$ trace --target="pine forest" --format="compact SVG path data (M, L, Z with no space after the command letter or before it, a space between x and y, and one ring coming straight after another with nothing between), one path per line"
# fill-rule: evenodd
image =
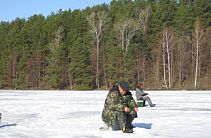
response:
M59 9L56 13L52 12L46 17L41 14L40 15L34 14L27 19L23 18L17 18L10 22L0 21L0 89L30 90L107 90L122 80L129 81L131 91L140 83L144 85L145 89L154 90L211 90L211 0L111 0L110 4L101 3L92 7L87 7L83 9L65 10Z

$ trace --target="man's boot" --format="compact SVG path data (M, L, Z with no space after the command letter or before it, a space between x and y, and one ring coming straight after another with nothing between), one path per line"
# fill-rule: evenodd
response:
M132 122L134 119L134 115L128 115L125 117L127 117L125 129L125 133L133 133L133 127Z
M126 130L126 119L127 119L126 115L122 114L123 115L119 115L118 118L119 125L121 129L123 132L123 134Z

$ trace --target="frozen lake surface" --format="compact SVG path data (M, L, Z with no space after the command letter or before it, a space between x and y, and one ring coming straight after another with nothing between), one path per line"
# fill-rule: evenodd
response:
M211 91L144 91L148 92L151 99L156 105L155 107L139 107L138 116L133 122L134 127L135 126L133 134L126 134L119 131L99 131L99 129L103 124L101 117L104 101L108 92L109 91L24 91L0 90L0 111L2 114L2 119L0 127L0 138L124 138L122 137L139 138L141 137L148 138L211 138ZM133 90L132 92L135 100L135 94Z

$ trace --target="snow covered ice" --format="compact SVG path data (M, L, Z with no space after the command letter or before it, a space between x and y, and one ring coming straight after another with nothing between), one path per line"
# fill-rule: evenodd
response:
M0 90L0 111L2 114L2 118L0 128L0 138L78 138L121 138L125 137L134 138L141 138L139 137L149 138L211 138L211 91L144 91L148 92L152 102L157 105L154 107L139 107L138 116L133 122L134 127L135 126L133 134L126 134L119 131L99 131L99 128L103 126L103 123L101 119L101 113L103 109L103 105L108 91L24 91ZM134 98L135 100L135 92L132 91Z

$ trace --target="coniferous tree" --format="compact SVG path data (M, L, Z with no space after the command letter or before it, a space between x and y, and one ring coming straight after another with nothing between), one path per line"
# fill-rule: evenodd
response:
M211 9L210 11L211 7L211 0L195 0L195 7L197 15L196 15L202 22L202 26L204 29L210 26L211 24Z
M91 76L92 72L91 71L91 67L89 57L89 53L87 47L85 46L82 38L78 38L78 40L77 40L71 45L70 50L69 57L71 62L69 65L69 71L68 69L71 78L70 78L72 82L72 85L74 89L81 89L85 90L88 89L92 89L93 87L92 80L93 82L93 80Z
M19 60L21 53L21 46L19 42L20 33L21 29L24 25L25 21L24 19L20 19L18 18L14 21L12 21L11 26L11 28L8 33L7 38L7 45L6 43L8 50L9 54L8 55L9 61L7 67L7 73L6 71L7 76L6 79L8 86L12 88L17 89L19 81L18 75L17 72L17 64Z
M10 26L9 22L1 22L0 25L0 89L6 86L6 80L5 82L6 72L7 68L6 68L8 60L8 53L9 55L8 49L6 44L7 36Z

